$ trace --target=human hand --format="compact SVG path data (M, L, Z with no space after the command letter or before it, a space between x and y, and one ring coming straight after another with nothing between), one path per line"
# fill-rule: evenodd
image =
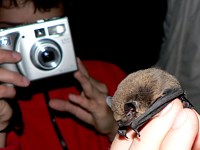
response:
M108 93L108 90L105 84L98 81L92 78L88 73L86 69L79 58L77 60L79 69L76 73L75 71L74 77L79 81L81 85L83 90L80 95L70 94L69 97L69 101L58 100L58 99L50 101L50 107L59 111L66 111L71 113L83 121L93 126L101 133L106 134L109 138L111 140L113 139L116 133L117 129L117 125L115 121L114 120L113 115L111 109L107 106L106 101L105 99ZM73 104L75 103L76 105Z
M0 68L0 83L7 83L15 85L24 87L29 85L29 83L28 79L27 79L21 75L19 73L10 71L4 68ZM0 49L0 64L7 63L15 63L21 60L21 56L20 54L13 51L4 50ZM15 96L16 92L14 87L13 86L9 86L6 84L0 84L0 99L3 98L13 98Z
M10 118L11 118L12 114L12 109L8 103L3 99L6 98L12 98L16 95L16 91L14 87L3 83L7 83L19 86L27 86L29 85L29 81L24 77L18 73L10 71L6 69L2 68L0 68L0 109L0 131L4 129L8 126ZM0 64L7 63L15 63L21 60L21 55L17 53L12 51L4 50L0 49ZM6 134L4 133L0 133L0 147L4 147L5 145Z
M127 134L128 138L122 137L117 134L111 146L111 150L148 150L146 149L155 150L200 150L200 123L199 125L200 119L199 115L196 111L187 108L183 108L182 104L180 100L176 99L169 104L157 115L142 128L140 132L141 137L137 137L136 133L132 129L128 130Z
M0 130L1 130L7 126L12 113L12 110L7 102L2 99L6 98L12 98L15 96L16 92L14 86L12 86L5 84L0 84ZM13 84L19 86L27 86L29 85L29 81L24 77L18 73L10 71L6 69L2 68L0 68L0 83L6 83ZM0 64L7 63L15 63L21 60L21 55L15 52L1 49L0 52Z
M9 123L9 121L12 115L12 109L8 103L4 100L0 100L0 131L1 131L7 127Z
M10 106L6 101L2 100L0 100L0 131L4 130L8 125L9 123L9 121L12 115L12 110ZM0 148L4 148L5 146L6 136L6 132L2 132L1 134L0 132Z

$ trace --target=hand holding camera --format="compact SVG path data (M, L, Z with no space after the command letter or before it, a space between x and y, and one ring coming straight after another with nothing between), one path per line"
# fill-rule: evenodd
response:
M3 29L0 30L0 48L4 49L11 50L21 53L22 57L21 61L15 64L8 63L2 64L2 67L6 68L13 71L18 72L27 77L31 81L37 80L54 76L62 74L76 71L78 67L77 66L75 54L72 40L69 26L67 16L62 18L57 18L46 20L41 20L36 22L32 24L28 24L19 26L13 28Z

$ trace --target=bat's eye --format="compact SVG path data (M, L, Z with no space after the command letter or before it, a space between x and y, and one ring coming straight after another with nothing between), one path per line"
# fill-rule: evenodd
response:
M133 102L129 102L124 105L124 110L125 114L128 114L131 110L131 112L135 112L136 110L136 103L132 101Z

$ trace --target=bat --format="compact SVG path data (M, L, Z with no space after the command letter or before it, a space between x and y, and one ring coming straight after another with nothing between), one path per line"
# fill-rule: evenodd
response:
M159 112L169 103L176 98L179 98L182 102L184 107L193 109L193 105L186 99L186 93L182 88L178 80L174 76L163 70L158 68L153 67L147 69L139 70L130 74L124 79L120 82L113 96L106 99L107 103L111 108L113 112L113 116L119 126L118 130L118 134L126 137L126 131L129 126L135 131L138 136L140 137L139 128L143 125Z

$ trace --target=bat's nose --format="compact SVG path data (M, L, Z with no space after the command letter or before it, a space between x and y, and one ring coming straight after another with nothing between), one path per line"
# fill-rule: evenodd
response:
M124 126L124 122L122 120L118 120L117 123L119 127L123 127Z

